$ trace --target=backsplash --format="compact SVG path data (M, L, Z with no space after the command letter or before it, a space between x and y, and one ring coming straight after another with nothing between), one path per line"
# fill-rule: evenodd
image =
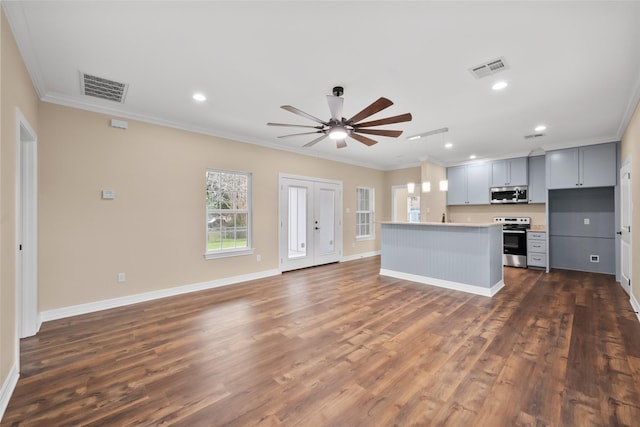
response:
M458 206L448 206L448 217L447 222L458 222L462 223L466 222L479 223L483 223L492 222L493 218L503 216L526 217L530 217L532 226L546 225L545 204L507 204L503 205L480 205Z

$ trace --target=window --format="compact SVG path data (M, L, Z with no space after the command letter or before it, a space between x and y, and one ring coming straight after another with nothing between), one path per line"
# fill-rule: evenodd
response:
M206 170L206 207L207 215L206 238L206 259L252 253L251 244L251 173L217 170Z
M366 187L357 187L356 190L357 195L356 216L356 239L369 239L374 238L374 229L373 225L374 217L374 189Z

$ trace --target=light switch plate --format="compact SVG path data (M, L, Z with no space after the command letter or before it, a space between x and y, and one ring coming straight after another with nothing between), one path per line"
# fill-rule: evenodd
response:
M112 190L102 190L102 199L105 200L111 200L115 198L115 192Z
M584 221L584 225L588 225L590 224L590 220L589 218L585 218Z

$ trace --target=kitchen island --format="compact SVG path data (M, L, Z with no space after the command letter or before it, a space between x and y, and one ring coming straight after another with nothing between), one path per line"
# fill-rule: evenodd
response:
M487 296L493 296L504 287L502 258L503 246L502 225L491 223L476 224L472 223L415 223L385 222L381 224L382 230L381 246L381 266L380 275L393 277L440 287Z

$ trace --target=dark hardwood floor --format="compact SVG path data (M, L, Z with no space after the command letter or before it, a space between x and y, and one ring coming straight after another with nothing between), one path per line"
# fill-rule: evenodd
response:
M276 277L45 323L37 336L22 341L22 374L1 425L58 426L219 426L394 426L448 425L453 426L591 426L640 425L640 326L627 297L611 276L557 270L547 274L541 271L505 268L505 287L494 299L378 276L379 257L286 273Z

